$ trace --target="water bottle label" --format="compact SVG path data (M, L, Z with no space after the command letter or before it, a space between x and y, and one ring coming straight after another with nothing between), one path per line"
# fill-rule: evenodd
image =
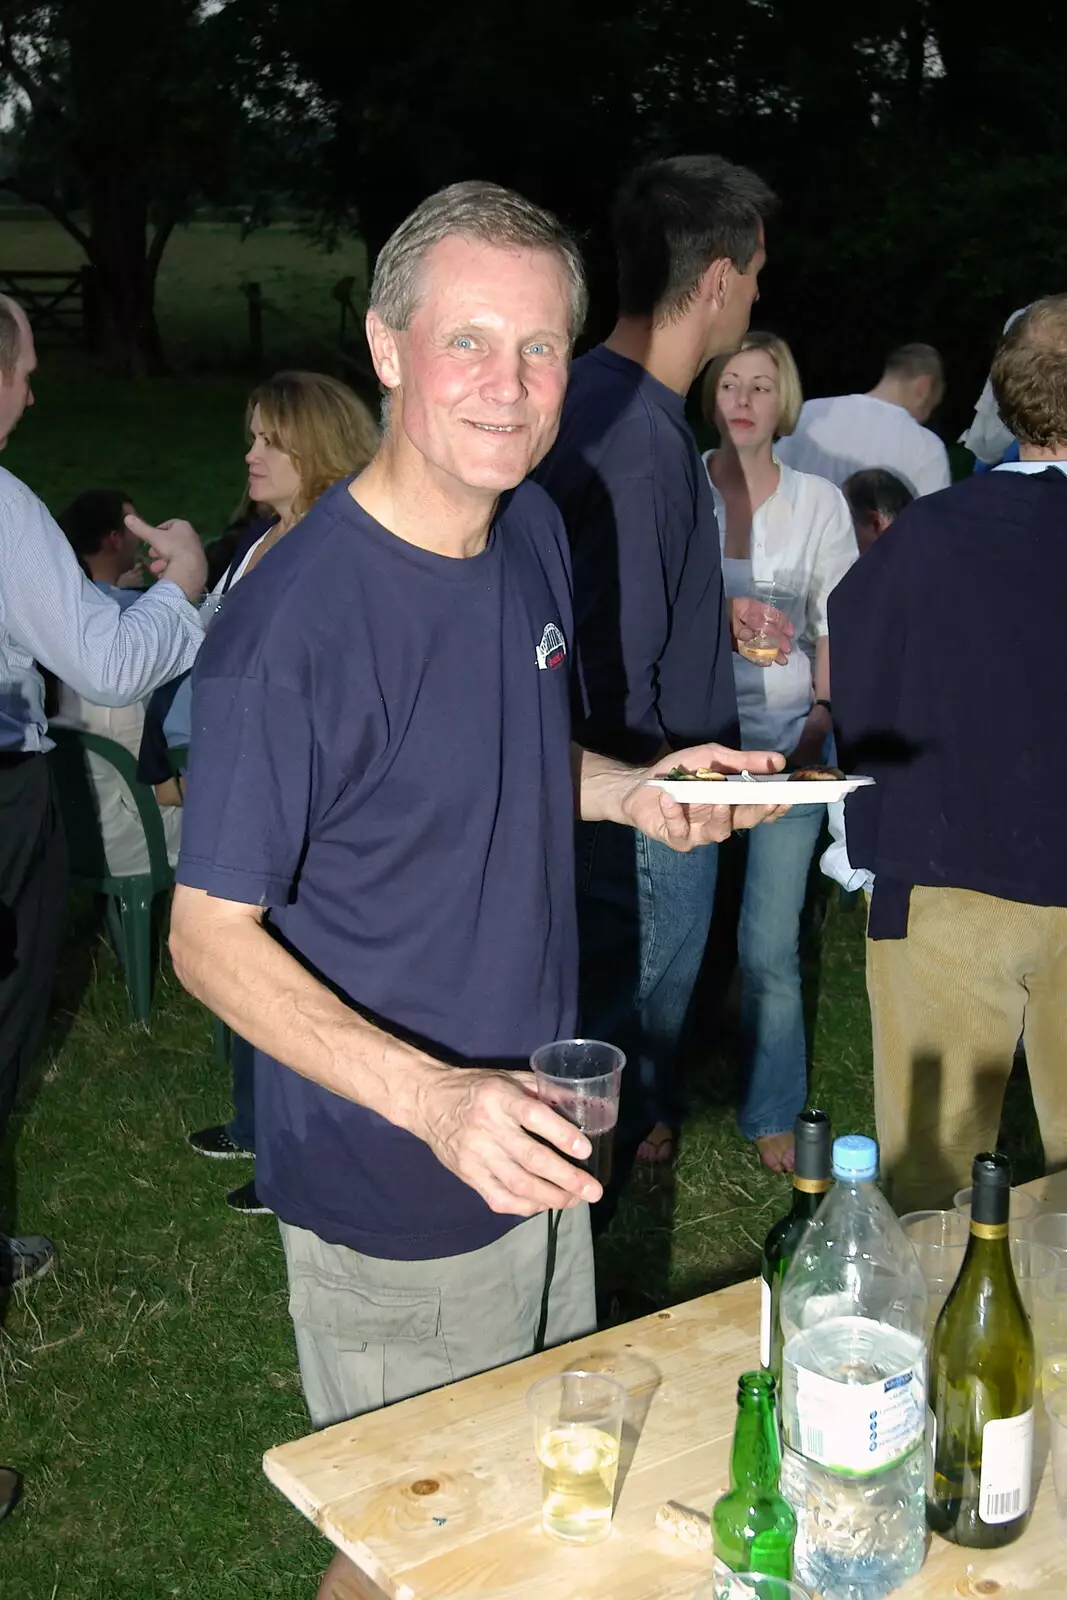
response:
M760 1357L760 1363L763 1368L769 1368L771 1361L771 1334L772 1294L771 1287L767 1280L761 1277Z
M798 1334L788 1342L784 1353L782 1387L782 1424L787 1446L816 1464L849 1475L869 1475L897 1464L923 1443L926 1427L925 1365L921 1340L896 1332L895 1343L914 1354L912 1363L891 1375L867 1382L846 1382L824 1376L796 1362Z
M979 1512L982 1522L993 1525L1013 1521L1027 1512L1030 1506L1032 1474L1034 1413L1032 1408L1019 1416L987 1422L983 1428Z

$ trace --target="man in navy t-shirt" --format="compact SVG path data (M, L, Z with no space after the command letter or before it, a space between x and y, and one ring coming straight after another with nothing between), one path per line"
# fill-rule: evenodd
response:
M590 1155L588 1140L533 1094L526 1059L539 1044L575 1032L577 959L572 834L576 790L584 816L638 826L682 851L760 819L760 811L678 807L644 781L649 773L572 747L568 682L572 629L567 533L545 492L523 479L554 438L585 293L579 256L555 220L507 190L462 183L429 198L395 233L377 260L367 330L377 372L390 397L382 451L358 480L329 490L263 565L242 582L197 659L186 822L172 922L174 963L187 986L256 1046L257 1187L281 1220L303 1384L314 1424L323 1425L591 1330L595 1320L588 1206L601 1187L575 1163ZM752 758L705 745L689 757L739 766ZM560 1214L553 1270L548 1212Z
M614 215L620 290L620 316L609 340L575 362L556 444L535 474L564 514L572 553L577 654L575 735L588 748L637 763L703 740L737 741L737 718L731 658L731 619L740 638L750 636L743 600L726 610L713 499L705 470L685 416L685 396L712 356L735 348L746 330L764 256L763 220L774 203L768 188L754 174L711 155L654 161L632 174L617 198ZM613 1182L617 1194L638 1152L648 1160L669 1160L684 1106L676 1065L682 1029L703 956L714 899L716 852L710 848L683 858L628 829L580 822L577 829L582 1031L616 1040L629 1055ZM613 1196L597 1212L603 1226L613 1210Z

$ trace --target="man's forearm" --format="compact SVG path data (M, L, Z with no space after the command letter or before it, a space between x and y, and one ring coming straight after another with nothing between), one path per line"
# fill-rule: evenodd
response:
M628 820L623 810L623 802L645 769L632 767L609 757L586 750L572 743L572 768L574 776L576 814L583 820L593 822L609 821L626 824Z
M171 949L177 974L183 985L245 1039L295 1071L339 1095L371 1109L399 1127L415 1132L422 1092L438 1074L449 1069L367 1021L306 970L252 917L214 921L209 910L214 902L207 895L178 888L172 920Z

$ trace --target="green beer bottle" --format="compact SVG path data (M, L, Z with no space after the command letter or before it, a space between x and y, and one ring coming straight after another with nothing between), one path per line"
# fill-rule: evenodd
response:
M831 1186L831 1123L825 1112L813 1108L797 1116L795 1127L795 1165L792 1209L773 1226L767 1236L763 1251L761 1297L760 1362L781 1383L782 1340L780 1318L780 1298L783 1279L805 1230Z
M767 1371L742 1373L738 1383L738 1412L731 1457L731 1489L716 1502L712 1512L713 1545L716 1567L739 1573L756 1572L771 1577L789 1579L792 1575L793 1549L797 1528L794 1511L778 1490L781 1455L775 1407L776 1382Z

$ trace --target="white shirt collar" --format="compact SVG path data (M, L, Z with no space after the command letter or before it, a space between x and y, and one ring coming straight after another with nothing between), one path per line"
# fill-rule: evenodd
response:
M1038 473L1053 467L1067 474L1067 460L1050 460L1048 461L1022 461L1004 462L995 467L993 471L1011 471L1027 473Z

